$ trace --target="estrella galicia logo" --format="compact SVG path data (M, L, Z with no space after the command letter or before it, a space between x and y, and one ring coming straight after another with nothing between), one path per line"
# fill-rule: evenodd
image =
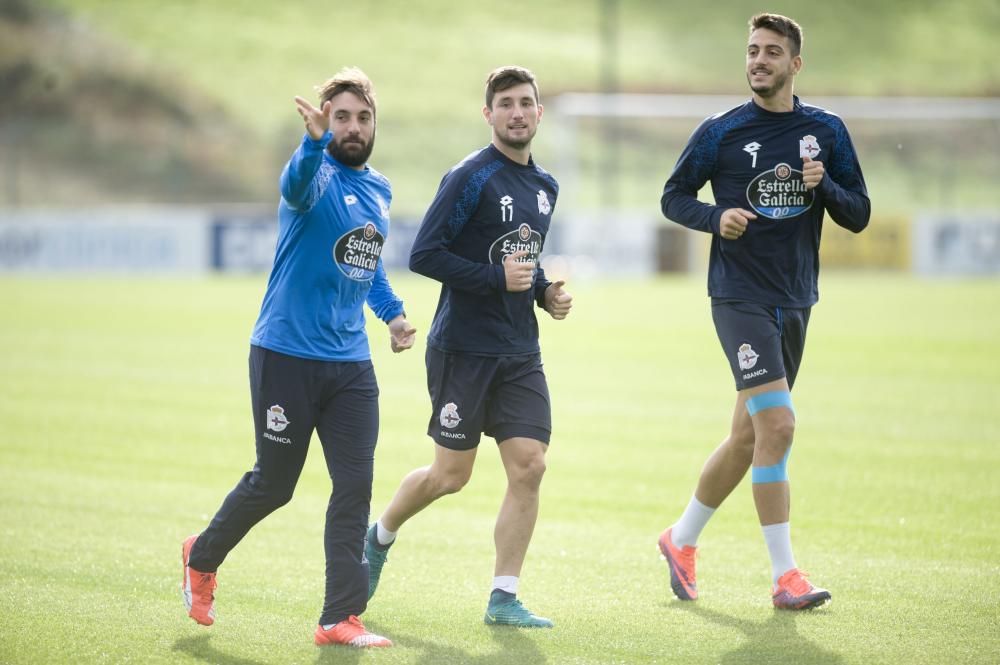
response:
M364 226L353 229L339 238L334 247L333 256L335 262L343 274L354 281L369 281L373 279L378 262L384 243L384 238L371 221Z
M746 191L748 202L756 213L772 219L783 219L798 216L810 208L814 199L813 191L807 189L802 179L802 171L791 168L787 163L779 163L772 169L761 173L751 180Z
M489 251L489 260L491 264L500 264L508 256L523 250L528 254L520 259L524 262L536 262L542 249L542 239L541 234L526 223L521 223L519 227L503 235L493 242Z

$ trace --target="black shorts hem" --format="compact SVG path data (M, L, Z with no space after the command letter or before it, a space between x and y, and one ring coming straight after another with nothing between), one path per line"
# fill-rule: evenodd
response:
M743 381L736 381L736 390L739 391L745 390L757 387L764 384L787 378L787 373L782 373L776 376L773 376L769 374L749 380Z
M428 431L428 436L437 444L445 448L458 451L471 450L478 447L481 439L477 433L475 439L461 438L453 438L441 436L435 431Z
M514 437L523 437L537 440L548 445L551 435L551 430L541 426L521 423L502 423L492 427L485 433L495 439L497 444Z

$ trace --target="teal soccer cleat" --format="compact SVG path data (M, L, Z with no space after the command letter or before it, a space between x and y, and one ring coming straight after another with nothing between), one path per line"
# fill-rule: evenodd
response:
M382 569L387 560L388 549L392 545L383 547L378 544L376 529L376 525L372 524L366 535L364 551L365 557L368 561L369 565L369 574L368 597L369 600L373 597L379 583Z
M490 599L484 620L487 625L503 625L528 628L549 628L554 627L554 623L549 619L535 615L511 594L494 591Z

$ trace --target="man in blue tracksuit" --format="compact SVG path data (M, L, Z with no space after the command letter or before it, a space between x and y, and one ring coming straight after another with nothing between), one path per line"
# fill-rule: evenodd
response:
M871 203L848 131L838 116L801 102L793 93L793 81L801 66L802 29L788 17L762 13L751 18L745 73L753 94L748 103L706 119L694 133L665 186L660 205L665 216L689 228L712 234L708 283L716 332L732 369L738 393L730 433L704 465L695 493L679 520L660 535L659 547L668 564L673 592L682 600L696 600L695 557L697 538L710 517L750 469L754 501L772 564L772 605L784 609L805 609L821 605L832 597L828 591L813 586L795 564L790 539L789 519L790 493L786 466L796 423L790 394L800 365L810 310L818 298L819 245L824 211L839 225L858 233L868 225ZM716 205L698 202L696 194L710 180Z
M518 580L538 513L539 491L551 429L549 394L540 356L535 306L543 308L555 319L565 319L573 300L561 281L549 282L538 263L558 194L558 183L532 160L530 146L543 112L533 74L524 68L512 66L495 69L487 79L484 115L492 130L491 144L469 156L446 174L416 236L410 257L410 269L442 283L426 354L427 378L432 410L427 433L436 443L433 463L408 474L378 521L369 530L365 553L371 564L370 594L374 593L389 548L402 524L441 496L459 491L470 478L481 433L496 439L507 476L507 490L495 526L496 561L485 623L525 627L550 627L552 622L527 610L517 598Z
M365 330L363 306L366 302L378 318L388 324L392 349L398 352L412 347L415 332L390 286L380 258L389 227L390 184L386 178L366 164L374 145L376 104L371 82L361 70L347 67L319 88L320 109L296 96L297 109L304 121L306 134L281 175L277 250L260 313L251 337L250 380L257 458L252 471L247 472L228 496L205 531L184 541L184 596L191 617L203 625L213 624L216 571L227 555L256 523L290 500L304 464L312 432L317 431L333 485L325 525L326 599L314 637L316 644L344 644L360 647L392 645L390 641L367 631L358 618L367 606L368 565L363 555L364 537L369 517L374 453L378 430L378 389Z

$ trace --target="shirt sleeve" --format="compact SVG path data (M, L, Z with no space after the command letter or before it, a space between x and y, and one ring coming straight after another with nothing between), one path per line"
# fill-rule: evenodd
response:
M826 172L817 189L822 197L824 207L837 224L855 233L859 233L867 227L870 219L871 205L866 186L855 149L845 126L839 121L836 127L835 145L831 160L825 167Z
M479 174L456 168L446 175L419 228L411 250L409 265L411 271L432 278L452 288L483 295L506 290L503 266L471 261L450 251L451 243L468 221L478 205L482 182L476 187L475 176Z
M708 132L711 118L700 125L689 140L665 186L661 198L661 210L665 217L694 230L718 234L720 220L724 210L722 206L708 204L697 200L697 193L711 177L715 164L717 147L712 145Z
M545 294L547 287L553 283L546 278L544 271L539 264L535 271L533 286L533 293L536 303L540 308L544 309L545 305Z
M314 193L318 186L314 181L322 163L324 150L333 137L332 133L328 131L318 140L312 139L307 132L304 136L302 142L284 168L280 177L280 189L282 197L291 209L306 212L315 202L316 197Z
M396 317L404 313L403 301L396 296L390 284L381 259L379 258L372 284L366 299L368 306L379 319L387 323Z

